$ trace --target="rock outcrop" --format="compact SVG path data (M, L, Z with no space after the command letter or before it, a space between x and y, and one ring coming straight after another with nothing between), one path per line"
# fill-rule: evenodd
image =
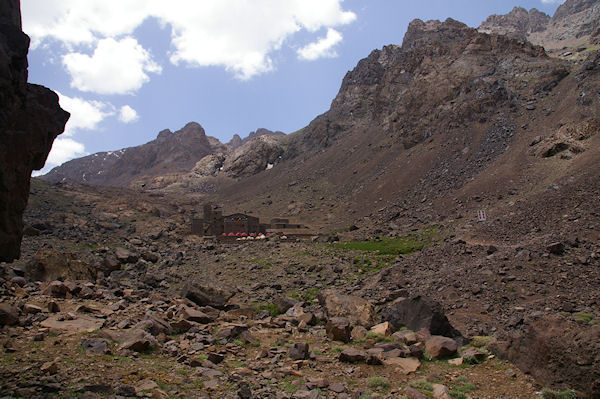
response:
M29 196L29 181L32 170L37 170L43 167L54 140L63 130L70 114L60 108L57 95L46 87L27 83L27 55L29 44L29 37L22 32L19 0L7 0L0 3L0 261L10 261L19 257L23 226L22 217Z
M231 153L226 159L223 165L223 170L228 176L235 177L248 176L272 167L279 161L284 151L280 143L276 138L267 135L263 135L251 139Z
M598 43L600 35L600 3L596 0L566 0L557 10L552 18L536 9L526 10L517 6L509 13L505 15L492 15L478 27L479 32L507 35L514 38L525 40L544 47L548 50L558 51L560 55L573 54L565 48L585 49L587 44Z
M505 35L519 39L526 40L531 33L545 31L551 19L548 15L534 8L528 11L521 7L515 7L509 14L503 15L492 15L488 17L486 21L481 24L478 29L481 32Z
M600 366L597 359L600 339L600 326L584 325L555 317L545 317L525 325L524 333L512 335L509 340L495 344L494 349L503 357L508 359L525 372L529 373L537 380L546 385L573 387L581 391L582 397L597 398L600 394Z

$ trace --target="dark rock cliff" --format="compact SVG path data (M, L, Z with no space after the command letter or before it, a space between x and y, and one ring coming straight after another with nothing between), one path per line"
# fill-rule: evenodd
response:
M43 167L55 138L64 131L64 127L69 117L68 113L60 108L57 95L45 87L27 83L27 55L29 44L29 37L21 31L20 4L18 0L3 0L0 4L0 261L10 261L19 257L23 226L22 217L28 198L31 172Z

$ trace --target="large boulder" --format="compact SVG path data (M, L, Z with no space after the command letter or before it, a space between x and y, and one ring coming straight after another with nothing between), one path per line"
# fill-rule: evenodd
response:
M95 267L77 259L74 254L61 252L54 249L44 249L37 252L31 260L25 265L25 275L31 281L73 280L86 280L95 281L96 271Z
M223 309L236 292L233 289L222 284L211 282L202 282L194 280L187 283L183 288L181 296L187 298L193 302L200 306L210 306L219 309Z
M334 290L324 290L319 293L318 299L320 304L325 310L328 317L340 317L347 318L350 322L352 326L360 325L368 329L376 323L375 315L375 310L373 305L368 301L357 296L343 295Z
M20 0L5 0L0 3L0 261L12 261L20 256L20 247L23 231L22 215L28 201L31 172L43 167L54 140L63 130L70 114L60 108L57 94L42 86L27 83L27 55L29 44L29 37L21 31Z
M515 334L506 339L490 345L489 348L501 357L509 360L526 373L530 374L542 385L555 387L559 389L570 388L579 391L577 397L586 398L600 398L600 359L598 355L600 351L600 325L579 324L575 322L552 316L547 316L536 321L528 322L524 325L523 333Z
M445 315L440 304L426 297L420 296L416 296L411 298L402 298L383 310L382 315L383 320L388 321L396 328L406 327L411 330L418 331L424 328L428 330L430 334L462 339L462 334L453 327Z
M342 317L332 317L327 321L326 326L326 333L329 338L335 341L339 341L349 343L351 339L351 330L352 332L350 321L349 319Z

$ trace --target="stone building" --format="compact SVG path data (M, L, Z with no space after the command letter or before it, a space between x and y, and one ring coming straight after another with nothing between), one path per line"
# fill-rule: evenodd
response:
M217 236L233 234L240 234L265 233L268 226L260 223L259 218L241 213L236 213L231 215L223 216L221 207L215 204L210 203L203 206L203 218L192 218L192 234L196 234L206 236Z

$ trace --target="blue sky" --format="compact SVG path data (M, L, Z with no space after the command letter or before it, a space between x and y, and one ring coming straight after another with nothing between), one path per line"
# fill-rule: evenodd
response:
M291 133L305 126L318 115L326 111L339 89L343 76L372 51L388 44L400 44L409 22L417 17L423 20L454 18L476 28L488 15L508 13L514 6L539 9L551 16L561 2L550 0L423 0L419 1L389 0L176 0L21 0L23 28L33 39L29 54L29 81L47 86L61 94L61 106L72 113L66 132L57 139L43 172L69 159L100 151L109 151L142 144L155 138L159 131L166 128L175 131L191 121L199 122L208 134L226 142L236 133L243 137L260 127Z

